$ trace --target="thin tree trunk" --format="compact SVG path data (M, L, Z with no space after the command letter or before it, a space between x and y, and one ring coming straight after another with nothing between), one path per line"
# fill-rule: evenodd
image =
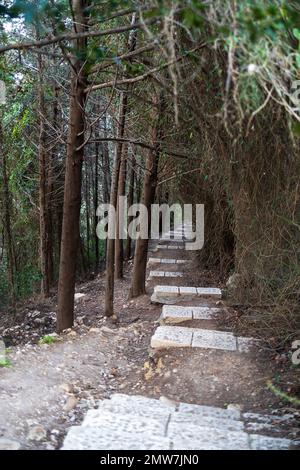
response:
M99 267L99 239L96 231L98 219L97 221L97 215L96 215L99 202L99 197L98 193L99 189L99 173L98 175L99 167L99 145L97 142L95 145L95 167L94 188L94 230L93 228L94 233L95 255L95 264L96 272L98 271Z
M48 187L47 178L48 163L46 145L46 137L45 114L46 112L43 85L44 87L43 79L44 67L41 53L38 57L39 78L38 87L39 135L38 153L39 165L39 213L40 235L40 266L42 278L41 283L41 293L43 297L49 297L50 293L49 264L49 211L47 205L47 191Z
M109 155L108 142L103 142L102 147L102 159L103 173L102 171L103 177L104 198L104 202L107 203L109 202L110 198L111 179L110 162ZM107 122L106 117L105 115L103 119L104 129L104 136L106 139L107 135Z
M117 280L123 278L123 273L124 251L124 247L123 245L124 241L122 237L120 239L120 217L124 224L124 215L121 211L123 212L122 207L121 208L118 200L117 207L117 215L116 232L115 255L115 276ZM119 180L118 185L118 198L125 196L126 178L126 157L127 147L125 151L125 148L122 153L120 168Z
M105 304L104 312L105 311L105 316L110 317L114 315L113 305L114 291L114 269L115 247L115 240L111 238L107 238L106 272ZM111 183L110 204L116 211L117 204L119 175L122 152L122 143L118 142L116 147L113 173ZM127 104L127 94L122 92L120 103L120 107L118 129L118 137L124 134L125 119Z
M0 114L0 161L2 165L3 192L2 196L3 206L3 222L8 263L8 279L10 290L10 301L13 308L15 308L16 300L16 291L15 268L15 256L12 232L11 225L11 201L9 189L7 169L7 164L6 155L3 146L3 139L2 124L1 120L2 116Z
M154 202L157 183L158 167L160 151L160 142L162 138L162 119L164 104L163 96L161 93L158 104L156 98L154 105L157 114L154 125L152 139L155 149L149 151L146 163L146 169L144 179L142 204L144 204L148 212L148 226L150 232L151 218L151 206ZM143 239L139 238L136 242L131 288L130 293L130 297L136 297L145 293L146 291L145 285L148 245L148 239Z
M89 190L89 170L88 163L89 162L85 161L85 184L86 214L86 251L87 265L89 268L90 262L90 211Z
M132 154L131 166L130 171L129 181L128 200L127 198L128 208L129 208L133 205L134 201L134 194L135 172L135 156ZM125 257L128 261L129 260L131 256L131 238L128 233L127 237L126 248ZM127 225L128 227L131 222L133 218L134 217L130 216L128 218Z
M65 175L64 196L64 206L60 263L58 300L57 329L59 332L65 329L73 326L74 318L74 302L76 267L76 259L78 252L80 232L80 213L81 197L82 165L84 154L84 143L85 139L84 132L85 113L84 113L86 97L85 90L87 83L87 74L82 57L86 54L86 49L87 43L85 38L76 39L74 45L78 52L78 57L73 64L71 87L70 116ZM88 19L85 13L85 9L90 2L86 0L73 0L72 3L74 18L74 30L78 32L83 32L87 30L86 26Z

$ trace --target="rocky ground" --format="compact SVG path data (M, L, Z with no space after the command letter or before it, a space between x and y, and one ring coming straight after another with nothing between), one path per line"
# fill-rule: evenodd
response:
M119 320L117 324L108 323L103 316L104 277L100 276L77 287L77 292L84 294L76 303L76 322L74 328L58 336L55 332L56 297L45 303L33 302L20 310L14 319L1 315L0 334L9 348L8 353L9 367L0 367L0 448L47 449L59 448L66 431L70 426L80 422L87 409L97 406L97 400L108 397L115 392L142 394L150 397L171 399L222 407L229 404L234 404L249 412L270 409L270 413L280 414L294 412L295 422L287 431L287 436L293 438L298 435L297 420L300 414L295 407L274 394L268 387L268 381L289 376L291 368L286 359L278 360L278 354L272 355L262 349L251 354L237 356L229 352L204 350L183 350L153 352L149 350L150 340L161 312L161 307L151 304L148 295L132 301L127 300L130 277L130 265L123 280L116 283L115 310L118 314ZM234 315L225 321L234 323Z

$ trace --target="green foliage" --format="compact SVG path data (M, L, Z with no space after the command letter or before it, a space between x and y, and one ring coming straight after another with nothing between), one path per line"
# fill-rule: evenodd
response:
M56 338L50 335L46 335L44 336L39 340L39 344L49 344L49 345L54 343L56 342Z
M6 368L11 367L11 365L12 365L10 360L7 358L3 359L0 359L0 369L1 367Z
M8 302L9 298L9 290L7 274L7 265L6 260L2 260L0 264L0 308L5 306Z
M34 266L30 264L26 264L16 275L17 287L18 296L21 298L25 298L31 295L36 289L41 280L41 274L39 270Z

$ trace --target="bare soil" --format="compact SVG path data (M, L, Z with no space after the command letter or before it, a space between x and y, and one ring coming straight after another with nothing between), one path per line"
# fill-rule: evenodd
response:
M268 381L289 384L290 390L295 391L299 383L290 362L276 360L277 356L262 348L249 354L200 349L180 349L155 352L149 348L151 336L157 326L162 306L151 304L149 295L128 301L131 263L128 264L123 281L116 281L115 310L119 319L117 324L108 323L103 316L104 275L77 286L77 291L86 294L76 305L76 323L74 328L55 338L54 344L38 344L38 340L46 334L55 332L56 297L45 303L32 303L24 307L13 320L1 317L0 332L12 346L8 355L12 367L0 368L0 438L6 438L18 441L24 449L52 449L59 448L68 427L80 422L87 409L97 406L97 401L117 392L144 395L157 398L162 396L186 402L224 407L230 404L237 404L244 410L283 413L298 410L269 390ZM226 309L225 302L217 302L224 312L215 320L206 323L207 328L234 330L236 313ZM213 274L193 271L195 277L191 277L191 266L179 265L180 269L185 271L185 279L195 285L216 285ZM42 438L33 440L31 430L38 425ZM287 431L287 435L294 438L298 432L294 428ZM205 326L203 321L190 323L185 326ZM213 305L208 300L201 305ZM148 286L150 295L153 286ZM176 257L180 258L179 253L176 249ZM163 270L169 270L166 264Z

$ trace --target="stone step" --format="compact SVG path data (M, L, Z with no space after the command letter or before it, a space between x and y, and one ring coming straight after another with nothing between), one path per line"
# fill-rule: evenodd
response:
M244 415L236 408L225 409L214 407L182 403L166 402L141 396L132 396L121 394L114 394L110 400L103 400L99 402L99 408L88 411L81 426L75 426L70 428L64 441L62 450L150 450L154 449L163 450L179 449L186 450L206 450L253 449L257 450L270 449L289 449L293 441L281 438L276 438L255 434L250 434L245 431Z
M217 288L201 287L182 287L162 285L159 285L154 287L153 293L151 297L151 301L155 303L165 303L174 302L177 298L188 299L192 299L196 297L210 297L219 299L222 297L222 293L221 289Z
M150 271L148 279L156 277L177 277L183 277L184 273L175 271L174 272L170 271Z
M152 263L163 264L184 264L190 261L186 259L177 259L159 258L154 258L150 257L148 260L149 265L150 264Z
M100 404L98 409L88 411L82 426L93 426L95 427L105 425L106 421L112 419L114 415L124 415L139 416L144 419L154 419L160 422L165 427L171 422L175 424L182 423L191 424L200 427L205 426L219 428L230 431L243 431L245 427L244 422L236 419L232 419L224 413L222 418L222 414L214 413L215 410L209 410L209 412L195 413L189 413L173 409L167 406L161 406L160 408L154 407L154 409L148 406L140 406L137 408L134 403L124 406L124 404L114 403L110 402L110 400L106 400ZM228 410L220 410L225 412Z
M163 325L158 327L151 339L151 347L155 349L161 349L173 347L187 347L211 349L218 349L227 351L248 352L252 349L250 348L259 342L253 338L237 337L232 334L234 333L215 330L204 329L173 326L167 326Z
M208 320L213 319L216 314L220 313L221 309L217 308L205 307L194 307L170 305L164 305L162 310L161 321L165 323L172 324L179 323L190 320Z
M176 245L157 245L157 250L174 250L179 249L181 250L185 248L183 244L182 246Z

